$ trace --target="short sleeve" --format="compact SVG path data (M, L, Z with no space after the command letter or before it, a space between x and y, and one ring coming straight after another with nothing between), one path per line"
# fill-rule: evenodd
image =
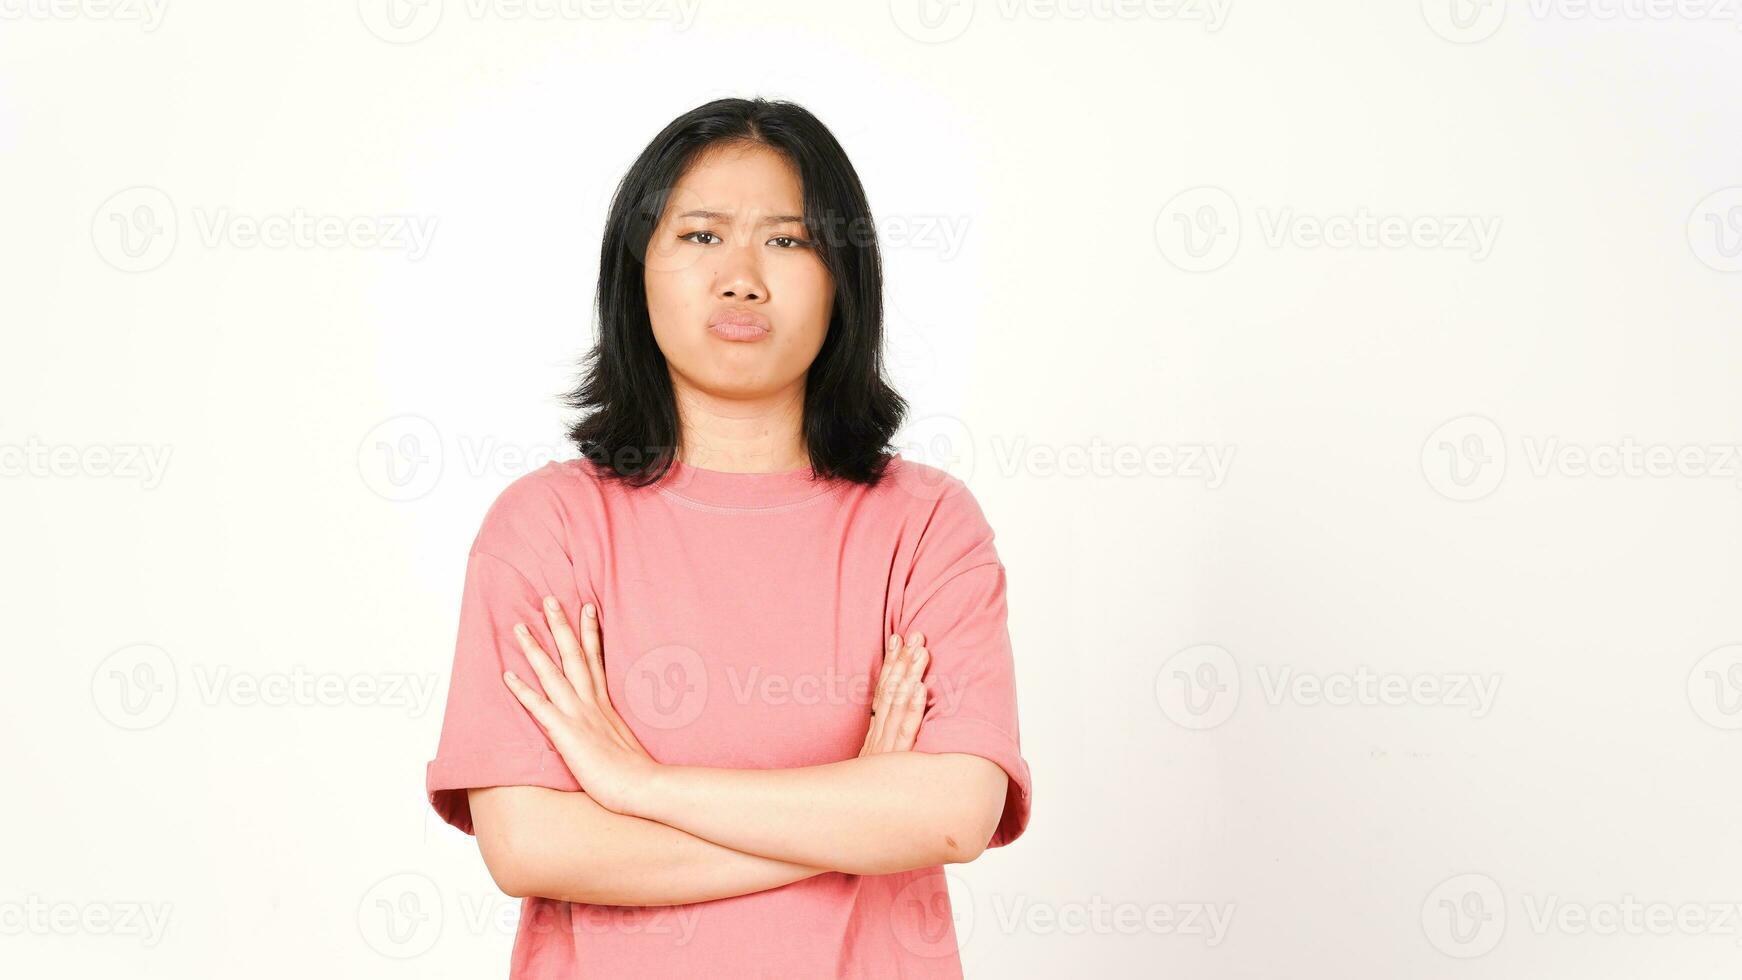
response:
M426 791L431 805L449 823L469 834L474 833L467 788L525 784L570 792L582 789L540 726L507 687L501 676L508 669L537 687L537 679L512 632L515 623L526 623L548 652L556 649L540 607L543 595L556 595L572 619L580 606L572 564L563 547L562 513L528 475L504 492L493 505L468 555L450 681L436 757L426 766Z
M1032 783L1028 766L1021 755L1013 655L1007 624L1006 571L994 548L992 530L966 487L958 482L940 500L920 541L897 629L904 636L915 630L922 632L932 661L926 673L927 705L913 750L932 753L959 752L981 756L997 764L1010 779L1004 809L988 847L1004 846L1020 836L1028 824Z

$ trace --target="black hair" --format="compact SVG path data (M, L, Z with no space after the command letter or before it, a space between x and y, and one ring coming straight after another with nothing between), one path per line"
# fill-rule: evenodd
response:
M793 102L726 97L706 103L672 120L641 153L617 185L604 227L597 294L598 341L582 361L582 378L564 397L567 406L587 413L569 427L568 436L605 476L644 486L661 478L674 460L680 436L679 416L667 364L651 330L643 272L647 246L677 182L705 150L736 144L765 146L779 153L795 167L803 189L805 225L837 289L826 336L806 375L802 428L810 463L817 476L876 485L891 457L887 450L906 413L907 403L885 380L882 359L883 324L881 263L869 206L859 178L836 138L811 112Z

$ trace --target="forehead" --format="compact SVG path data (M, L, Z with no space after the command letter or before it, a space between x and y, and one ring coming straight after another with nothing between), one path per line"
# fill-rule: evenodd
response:
M698 155L674 188L671 213L678 214L693 210L724 212L734 215L803 214L803 188L797 171L784 156L764 146L735 144L711 148Z

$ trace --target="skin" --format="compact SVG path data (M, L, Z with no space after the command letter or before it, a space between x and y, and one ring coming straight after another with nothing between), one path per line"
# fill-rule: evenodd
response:
M836 287L803 223L773 219L803 215L803 189L791 165L768 149L722 146L703 154L675 188L646 254L644 281L652 331L669 367L681 422L681 458L695 466L734 472L781 472L804 467L809 461L801 435L806 374L826 338ZM705 330L712 313L723 308L751 310L770 319L771 335L753 344L721 340ZM712 212L723 217L701 217L691 212Z
M469 790L476 834L488 868L500 888L511 896L537 895L565 901L634 906L683 904L761 891L835 869L780 860L729 848L652 820L610 811L585 792L560 792L541 787L505 786ZM919 678L929 657L925 648L892 635L872 699L874 711L859 757L910 749L924 711L925 687ZM547 612L560 653L553 663L534 641L529 662L548 679L539 682L559 694L556 703L571 704L587 696L624 744L646 755L605 697L601 699L603 652L596 618L584 610L578 646L562 612Z
M599 904L664 905L707 900L777 887L824 871L880 875L974 859L983 851L1002 812L1009 780L995 763L971 754L912 752L925 705L923 675L930 656L921 635L888 638L864 745L856 758L819 766L754 771L667 765L650 758L611 704L605 684L597 611L587 604L578 634L553 599L544 611L558 650L550 656L528 631L515 632L536 678L504 677L504 682L541 726L586 792L563 793L538 787L494 787L469 790L476 832L486 863L504 892ZM648 247L644 278L653 333L670 368L681 424L679 456L690 465L731 472L785 472L809 465L801 432L806 373L826 337L835 287L801 222L770 220L803 214L802 186L791 164L767 148L732 146L706 152L680 181ZM726 342L705 328L719 309L751 309L769 320L771 335L755 343Z

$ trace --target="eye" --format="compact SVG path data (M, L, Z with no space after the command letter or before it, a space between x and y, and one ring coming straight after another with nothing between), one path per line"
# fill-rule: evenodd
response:
M809 248L813 246L810 241L792 236L777 236L769 241L772 242L789 242L793 244L779 246L783 249L796 248Z
M696 236L707 236L711 238L718 238L711 232L702 230L693 232L680 236L680 240L694 240ZM698 244L709 244L705 242L698 242Z

